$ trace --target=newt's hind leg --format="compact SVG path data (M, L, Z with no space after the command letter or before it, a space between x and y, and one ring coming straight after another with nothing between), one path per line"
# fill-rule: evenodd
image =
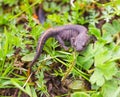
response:
M66 46L65 45L65 44L62 38L58 35L54 38L56 38L56 41L57 39L60 44L66 51L70 49Z

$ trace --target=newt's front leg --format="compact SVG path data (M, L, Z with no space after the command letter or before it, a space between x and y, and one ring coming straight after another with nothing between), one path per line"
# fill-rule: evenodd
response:
M66 51L70 49L66 46L65 45L65 44L62 38L58 35L54 38L56 38L56 41L57 39L60 44Z
M71 45L74 49L75 45L74 43L75 41L75 37L72 37L70 40Z

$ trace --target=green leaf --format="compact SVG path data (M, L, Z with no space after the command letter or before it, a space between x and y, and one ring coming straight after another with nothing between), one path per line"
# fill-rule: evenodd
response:
M20 83L21 82L16 79L12 78L11 81L11 83L24 92L27 93L23 87L21 87Z
M70 89L75 90L84 90L85 86L84 88L84 82L81 80L75 80L71 82L68 86Z
M115 29L117 33L120 31L120 22L117 20L113 20L112 24L114 29Z
M113 37L109 34L104 34L102 37L102 42L103 40L105 44L109 43L113 41Z
M77 59L77 64L86 70L88 70L92 65L94 61L93 58L94 54L93 47L93 45L91 44L87 46L89 47L85 48L87 49L82 52L82 54L81 52L82 56L78 56Z
M48 19L59 24L63 24L63 22L61 20L61 15L55 14L51 14L53 15L48 15Z
M31 97L32 97L30 86L27 84L26 84L25 88L21 85L23 85L23 82L19 81L18 79L12 78L11 81L12 84L16 86L15 87L19 88L20 90L26 93Z
M73 95L72 93L70 97L90 97L90 95L84 92L74 92Z
M99 51L95 56L95 66L99 66L99 64L104 64L104 63L112 58L112 51L109 50L105 47L102 48L97 50Z
M86 57L88 56L83 57L85 56L78 56L77 60L77 64L86 70L90 69L90 68L92 65L94 61L92 57L91 59L91 56Z
M120 0L115 0L114 3L115 1L116 5L120 5Z
M10 4L8 5L11 6L18 3L18 0L4 0L5 5L6 4Z
M115 92L114 95L114 97L119 97L120 93L120 85Z
M119 60L120 58L120 46L114 46L112 58L108 61L112 61Z
M8 88L11 83L10 79L4 78L0 78L0 88L4 88L3 87L5 88L7 86Z
M109 80L113 78L111 77L117 73L117 69L116 64L115 62L107 62L105 63L97 66L97 67L101 72L104 76L106 80Z
M110 35L115 34L116 31L112 25L113 24L107 23L105 24L104 24L102 28L103 32L103 36L106 36L110 34Z
M108 23L104 24L102 28L103 32L103 37L111 36L120 32L120 21L118 20L113 20L112 24Z
M90 96L93 97L103 97L100 92L96 92L98 93L94 93Z
M26 90L27 94L32 95L32 93L29 85L26 85L25 88L25 92Z
M31 87L32 95L34 97L39 97L37 95L34 87Z
M105 45L100 42L96 42L96 44L94 46L94 54L95 62L95 66L100 65L98 64L102 64L108 60L112 57L112 53L108 48L104 46Z
M95 70L94 72L90 78L90 82L93 84L95 84L96 82L97 86L102 86L105 82L104 76L103 75L100 70L96 69Z
M32 61L35 55L35 53L32 53L28 54L22 57L21 60L27 62Z
M91 25L90 24L89 29L90 34L94 35L97 39L101 38L101 34L100 30L95 27Z
M119 90L117 83L116 83L113 81L108 81L103 85L102 90L103 97L119 97L119 95L116 95L116 91ZM119 93L118 92L118 94L119 94Z

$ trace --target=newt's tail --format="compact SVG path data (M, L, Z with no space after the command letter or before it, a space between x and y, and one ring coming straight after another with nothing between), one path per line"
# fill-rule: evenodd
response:
M39 39L37 48L35 56L31 63L29 65L31 71L32 69L32 67L35 63L41 54L42 52L43 47L48 37L47 34L43 33Z

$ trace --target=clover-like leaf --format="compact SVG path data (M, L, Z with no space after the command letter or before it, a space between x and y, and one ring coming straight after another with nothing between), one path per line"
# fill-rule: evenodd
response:
M102 28L103 32L103 36L112 35L116 34L120 32L120 21L118 20L113 20L112 24L108 23L104 24Z
M117 69L116 64L115 62L109 62L109 61L105 63L97 66L97 67L101 72L99 73L102 73L106 80L108 80L112 79L112 75L113 76L117 73Z
M103 85L102 90L103 97L119 97L119 95L116 95L116 92L118 88L119 90L117 83L116 83L113 81L108 81Z
M108 60L112 57L112 53L109 48L110 47L107 47L103 44L100 42L96 42L94 46L94 52L95 66L96 66L100 64L102 64Z
M90 78L90 82L93 84L96 84L98 86L102 86L105 82L105 81L104 77L101 71L97 69L96 68L93 74Z
M86 70L88 70L92 65L94 61L93 58L94 54L93 51L94 53L93 49L93 45L91 43L87 48L86 50L81 53L82 55L83 56L78 56L77 59L77 64Z

